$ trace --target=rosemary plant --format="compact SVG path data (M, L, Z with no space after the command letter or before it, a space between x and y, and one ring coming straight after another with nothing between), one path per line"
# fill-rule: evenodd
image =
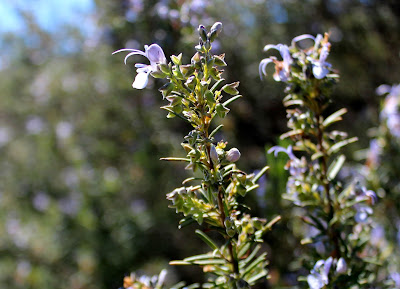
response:
M309 276L298 278L306 282L311 289L332 288L376 288L378 282L376 249L370 245L370 234L373 222L370 217L373 212L371 207L376 203L377 199L375 192L366 189L355 179L346 184L337 177L347 157L340 151L346 146L356 141L355 137L348 138L347 133L331 129L334 124L340 121L347 110L343 108L328 115L327 110L331 101L331 91L338 78L330 63L326 62L331 47L327 33L323 36L302 35L293 39L290 47L283 44L265 46L264 51L274 49L279 51L282 60L272 56L261 61L259 68L261 76L267 74L268 63L275 63L274 79L285 83L286 97L282 101L286 108L289 131L281 136L281 139L290 139L293 144L286 148L274 147L269 150L274 153L285 152L290 158L286 166L290 174L287 184L287 191L284 197L292 201L294 205L303 208L301 218L305 225L302 243L307 248L301 258L304 267L310 270ZM312 41L313 45L304 49L299 46L303 46Z
M222 140L218 141L215 136L222 126L213 127L213 120L217 117L224 118L229 111L228 105L241 97L237 89L239 82L223 85L222 68L227 66L223 55L212 55L212 44L222 29L222 23L216 22L208 32L204 26L199 26L199 44L195 47L196 51L189 64L182 64L182 54L171 56L171 62L168 62L161 47L155 44L145 47L145 51L130 49L116 50L129 52L125 59L133 55L143 55L149 59L150 65L136 64L138 74L133 84L134 88L143 89L147 84L149 75L168 80L160 90L162 95L169 103L161 108L168 112L167 118L178 118L190 124L193 129L185 137L182 146L187 155L183 158L175 157L166 157L161 160L187 162L186 170L193 171L193 176L183 181L182 186L167 194L167 199L171 201L177 213L182 213L184 217L180 222L179 228L196 221L203 229L195 232L212 250L208 253L192 256L179 261L171 261L172 265L199 265L210 277L201 288L248 288L268 276L266 253L259 254L263 234L280 219L277 217L269 222L263 219L252 217L248 214L249 209L241 202L244 196L258 187L257 182L269 167L265 167L257 174L247 174L236 166L241 154L237 148L228 148L228 143ZM221 237L214 240L208 232L216 231ZM184 287L183 283L172 288ZM192 284L193 289L201 284Z

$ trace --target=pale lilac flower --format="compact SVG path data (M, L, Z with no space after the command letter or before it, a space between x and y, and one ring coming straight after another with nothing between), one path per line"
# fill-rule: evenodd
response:
M310 39L314 41L314 47L314 51L318 51L320 44L322 43L320 54L318 60L310 56L308 58L312 63L312 68L313 74L315 78L320 79L324 78L329 72L328 68L332 67L330 63L326 62L326 58L328 57L330 48L330 44L327 40L327 35L324 42L324 37L320 34L317 35L317 37L308 34L304 34L293 38L292 43L292 47L298 42L306 39ZM307 54L310 54L313 50L308 50L310 51L306 51Z
M267 45L264 47L264 51L267 51L271 49L275 49L279 51L282 57L282 61L278 61L275 57L266 58L261 61L259 65L259 69L260 77L262 77L262 74L267 75L266 70L267 65L272 62L275 64L275 72L273 76L275 81L280 81L287 82L290 76L290 66L293 62L292 58L290 54L289 48L287 45L279 44L277 45Z
M214 164L218 164L219 160L218 152L217 151L216 147L212 144L211 143L210 150L210 157L212 161Z
M325 77L329 72L329 67L331 67L331 64L325 61L329 54L330 47L330 43L328 42L324 44L323 45L321 49L320 56L318 60L314 60L312 61L313 65L313 74L317 79L321 79Z
M145 45L145 52L135 49L121 49L113 52L113 54L125 51L131 51L126 56L124 60L125 65L128 58L133 55L142 55L146 57L150 61L150 65L143 64L139 63L135 64L138 73L132 85L132 87L137 89L141 89L145 88L148 82L148 77L150 73L158 70L158 64L166 64L167 61L164 53L162 49L159 45L155 44L149 45L151 46Z
M309 285L311 289L320 289L324 287L329 284L329 279L328 277L331 266L333 261L332 257L330 257L326 260L321 260L317 261L314 267L311 271L307 278L308 285Z
M396 137L400 139L400 114L399 110L400 106L400 84L391 86L387 85L382 85L378 87L376 91L378 95L388 94L385 99L382 110L380 115L382 119L386 120L386 124L391 134Z
M274 152L276 158L279 152L283 152L287 154L289 156L290 160L287 165L286 169L289 169L289 173L293 176L297 176L305 172L307 168L306 169L306 164L304 161L304 159L300 159L296 157L293 153L293 150L291 145L289 145L286 149L282 147L278 146L271 147L268 151L268 153Z
M339 274L343 274L347 272L347 264L343 257L342 257L337 261L336 268L336 272Z

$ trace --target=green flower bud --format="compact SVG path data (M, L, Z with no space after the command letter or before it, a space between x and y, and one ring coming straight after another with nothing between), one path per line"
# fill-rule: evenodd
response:
M201 24L198 28L199 35L201 39L205 42L208 40L207 33L207 32L206 28L202 25Z
M176 65L180 65L181 63L182 58L182 54L181 52L178 56L172 55L171 58L172 62Z
M209 35L209 38L211 42L215 40L215 39L219 34L222 30L222 23L220 22L216 22L211 28Z
M230 217L226 217L224 221L224 223L225 227L230 228L233 226L234 222L232 218Z

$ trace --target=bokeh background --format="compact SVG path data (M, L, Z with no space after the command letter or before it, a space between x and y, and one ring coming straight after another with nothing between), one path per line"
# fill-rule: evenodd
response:
M288 205L279 197L285 189L285 172L280 168L285 162L266 155L265 149L277 143L279 135L286 130L285 112L281 103L283 86L270 79L260 81L257 64L267 55L261 51L265 44L289 43L297 34L330 32L332 48L329 60L342 76L333 96L333 108L349 108L341 127L360 139L348 155L349 161L364 162L353 151L361 151L369 146L369 130L378 125L379 108L384 96L377 96L375 90L381 83L394 84L400 82L400 3L395 0L156 0L0 0L0 288L42 289L119 288L124 274L136 271L152 275L167 266L171 283L183 279L188 282L201 281L201 273L193 268L169 268L168 261L202 252L203 246L194 236L193 228L177 229L178 216L169 207L164 195L177 187L186 176L182 166L158 161L160 157L183 155L180 145L182 137L191 129L174 119L166 120L164 111L158 108L164 104L158 89L163 81L151 80L147 89L138 91L131 88L135 73L132 59L124 67L122 55L110 56L113 51L122 48L143 49L144 44L159 43L167 55L183 53L183 62L189 62L198 39L196 30L199 24L209 26L220 20L225 27L214 47L215 53L226 53L227 68L224 77L229 81L240 81L240 92L245 97L232 105L231 112L223 122L225 126L222 137L241 150L242 156L239 165L246 171L254 171L268 164L275 167L264 181L264 185L249 199L254 215L266 217L282 214L284 219L266 239L265 245L271 260L271 279L264 287L290 286L296 283L291 267L298 241L287 218Z

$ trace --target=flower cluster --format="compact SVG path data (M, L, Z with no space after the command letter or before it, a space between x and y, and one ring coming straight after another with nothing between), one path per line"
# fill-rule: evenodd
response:
M212 44L222 29L222 23L216 22L209 31L203 26L199 25L199 44L195 47L197 51L188 64L184 64L182 54L170 56L172 61L168 63L161 48L156 43L146 47L144 52L132 49L122 49L115 52L126 51L130 53L124 59L136 54L143 55L149 59L151 65L137 64L138 73L132 87L141 89L145 87L149 75L168 80L159 90L169 103L161 108L168 112L167 118L177 117L190 124L193 129L185 137L181 145L186 153L186 157L168 157L161 160L183 162L187 164L185 169L193 172L193 176L183 181L182 186L167 194L167 199L170 200L177 213L182 213L184 217L180 222L180 228L195 222L202 226L202 230L196 230L196 234L211 248L211 252L190 257L177 261L171 261L172 265L195 265L202 266L204 272L212 273L213 277L202 287L207 288L248 288L268 276L266 254L258 254L261 248L258 243L263 241L262 236L279 220L279 216L269 222L264 219L252 217L248 214L248 208L241 203L242 198L257 188L257 182L269 167L264 168L256 174L248 174L238 168L236 163L242 156L237 148L227 148L227 142L221 140L217 141L215 137L222 125L214 127L212 121L217 117L224 118L229 111L228 105L241 97L238 90L239 82L222 85L222 67L227 66L223 55L212 55L211 50ZM209 236L210 230L220 234L224 241L221 245Z
M282 44L265 46L264 50L277 49L283 60L272 56L261 61L259 68L261 76L267 74L267 67L270 62L275 64L274 80L286 83L284 105L287 109L287 114L289 131L281 136L282 140L288 138L293 142L286 148L274 147L269 150L277 155L280 151L286 153L289 158L286 168L290 173L287 185L287 191L284 197L303 209L302 221L313 230L302 230L313 234L303 235L302 245L308 245L302 260L311 270L309 275L300 279L307 281L310 288L364 288L362 284L378 284L375 265L362 259L367 257L373 260L373 255L369 256L369 236L373 222L370 217L373 213L372 207L377 201L376 193L366 189L355 180L346 185L342 183L338 176L346 158L339 150L358 139L348 138L345 132L330 129L334 124L342 119L342 115L346 113L346 109L341 109L327 116L325 111L329 104L331 91L338 78L327 59L331 47L328 34L313 36L306 34L294 38L290 46ZM310 47L302 48L311 41L314 43Z

